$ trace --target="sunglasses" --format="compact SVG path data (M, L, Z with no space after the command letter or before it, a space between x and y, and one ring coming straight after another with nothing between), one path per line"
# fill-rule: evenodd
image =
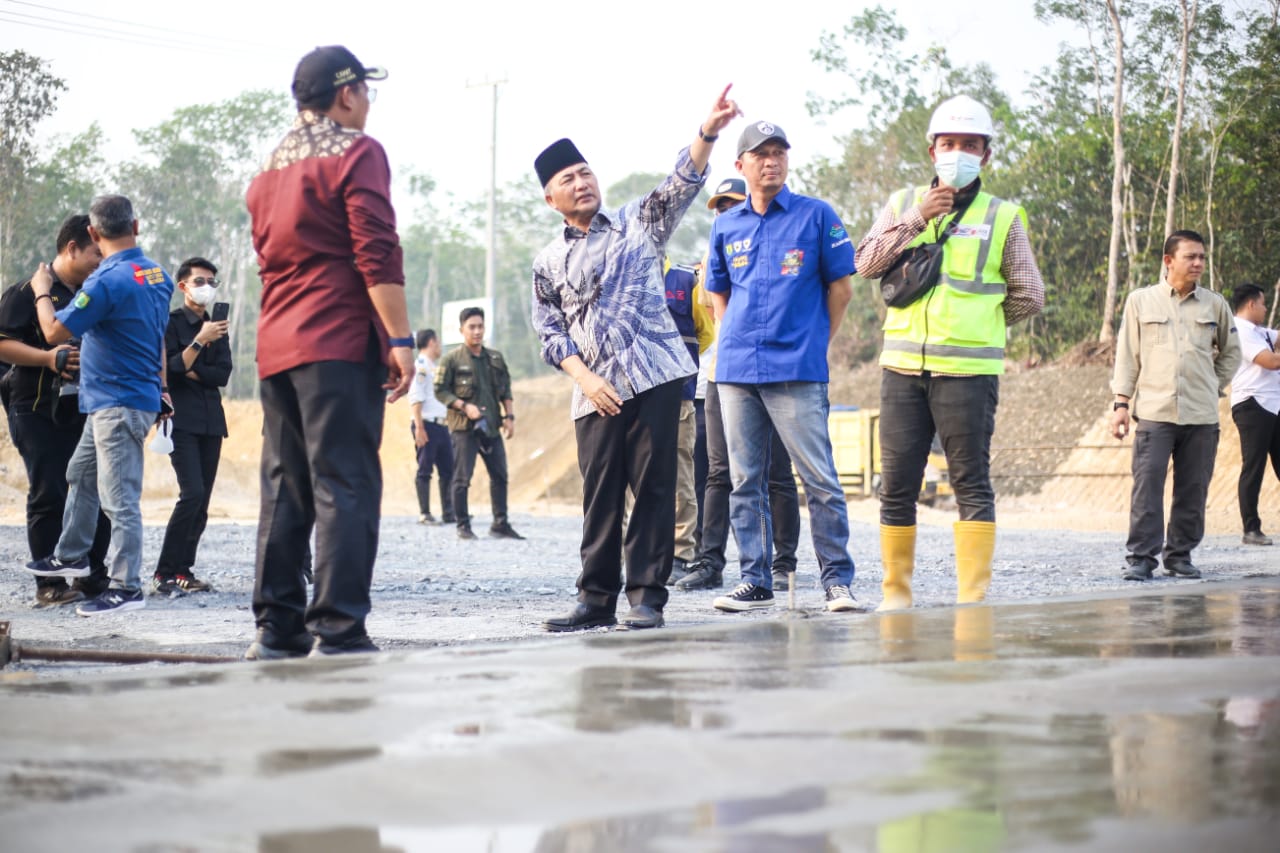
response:
M216 287L220 285L220 280L216 278L194 277L187 280L197 286L210 285L208 286Z

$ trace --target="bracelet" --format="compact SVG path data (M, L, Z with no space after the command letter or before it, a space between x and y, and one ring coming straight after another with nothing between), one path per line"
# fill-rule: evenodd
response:
M169 387L166 385L162 385L161 390L163 395L169 393Z
M38 303L40 299L49 299L51 303L53 303L53 299L50 293L38 294L34 299L32 303Z
M717 141L720 135L706 135L703 130L701 124L698 129L698 136L702 141L710 143Z
M412 348L415 342L413 336L408 336L406 337L389 337L388 343L390 348L399 348L403 347Z

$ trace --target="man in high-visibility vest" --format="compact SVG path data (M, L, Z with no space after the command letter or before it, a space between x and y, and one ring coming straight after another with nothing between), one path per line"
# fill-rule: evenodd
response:
M954 527L959 604L983 601L990 582L996 527L989 454L998 397L998 376L1004 372L1006 326L1035 315L1043 307L1044 287L1026 232L1026 216L1021 207L983 192L979 173L990 158L993 123L986 107L963 94L942 102L932 115L928 131L929 151L937 176L927 185L896 191L856 250L856 266L862 276L878 280L906 249L945 238L939 282L909 305L888 308L883 327L880 434L882 460L881 547L884 571L882 611L910 607L916 535L916 501L935 430L944 448L960 516Z

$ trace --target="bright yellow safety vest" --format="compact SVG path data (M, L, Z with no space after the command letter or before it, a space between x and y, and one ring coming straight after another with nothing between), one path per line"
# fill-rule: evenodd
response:
M1006 330L1003 306L1007 285L1000 271L1006 240L1015 215L1026 225L1026 213L1021 207L980 191L965 213L958 228L943 246L944 258L937 287L906 308L889 308L883 324L884 342L880 365L905 370L980 375L1003 374ZM923 186L896 192L889 201L892 208L899 217L930 188ZM909 246L936 242L932 222ZM952 223L953 213L943 220L939 234Z

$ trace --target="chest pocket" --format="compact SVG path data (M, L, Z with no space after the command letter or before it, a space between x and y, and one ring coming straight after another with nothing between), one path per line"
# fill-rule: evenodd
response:
M1139 315L1140 332L1143 339L1160 346L1167 346L1170 342L1170 324L1167 316L1153 315Z
M476 386L474 373L470 367L464 368L460 367L455 370L454 379L454 394L459 398L465 400L470 400L475 394L475 390Z
M1191 331L1192 342L1197 349L1209 350L1216 343L1217 329L1217 322L1212 318L1203 317L1197 319Z

